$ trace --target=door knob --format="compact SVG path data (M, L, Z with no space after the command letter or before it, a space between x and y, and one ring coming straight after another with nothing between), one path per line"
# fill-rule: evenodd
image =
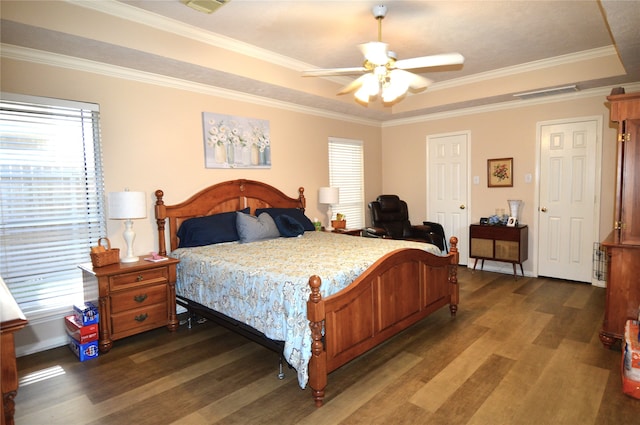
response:
M541 212L547 212L547 208L545 207L543 207L539 210L541 210Z
M467 207L463 204L462 204L458 207L462 210L463 210Z

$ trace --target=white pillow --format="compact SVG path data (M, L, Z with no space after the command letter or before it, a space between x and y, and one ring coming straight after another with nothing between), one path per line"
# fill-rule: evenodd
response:
M241 212L237 212L236 225L240 243L247 243L262 240L281 237L279 231L272 217L266 212L261 214L257 217L247 214Z

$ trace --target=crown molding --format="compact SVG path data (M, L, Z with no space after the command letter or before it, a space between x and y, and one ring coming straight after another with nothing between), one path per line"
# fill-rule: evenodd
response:
M333 119L350 122L363 125L380 127L380 121L356 117L350 115L337 113L321 109L308 107L286 102L198 83L180 79L114 65L49 52L1 43L0 48L0 57L86 72L166 87L219 97L248 103Z
M554 103L586 98L597 97L604 98L610 94L612 89L621 86L619 84L614 85L584 90L577 92L544 97L534 98L526 100L519 99L503 102L480 106L422 115L408 118L384 121L382 127L390 127L406 125L451 118L510 109L529 107L537 105ZM625 90L628 92L640 91L640 82L624 84Z
M617 56L617 51L613 45L603 47L559 56L525 63L462 77L435 83L429 87L429 92L468 85L530 72L546 69L563 65L578 63L588 60L611 56Z
M322 109L309 107L216 87L118 66L7 44L0 44L0 56L5 58L36 63L70 69L167 87L270 107L363 125L378 127L391 127L497 111L592 97L605 97L609 95L612 89L621 85L608 86L595 89L588 89L573 93L529 99L527 100L515 99L511 101L435 113L400 119L380 120L360 118L352 115L336 113ZM628 92L640 91L640 81L623 85Z

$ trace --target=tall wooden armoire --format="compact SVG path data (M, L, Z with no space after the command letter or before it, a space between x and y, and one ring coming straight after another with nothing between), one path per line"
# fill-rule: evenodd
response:
M603 344L609 347L615 342L623 339L626 320L638 318L640 306L640 92L636 93L611 95L606 98L610 103L610 120L618 124L617 145L617 178L615 202L614 230L602 243L606 250L608 259L605 315L600 337Z

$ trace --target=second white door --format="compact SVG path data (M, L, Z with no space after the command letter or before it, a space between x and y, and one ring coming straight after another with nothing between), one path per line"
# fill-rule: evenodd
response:
M458 239L459 256L461 264L467 264L468 258L468 176L468 148L469 132L435 135L427 136L427 221L442 223L447 239L455 235Z
M598 219L599 204L596 196L597 178L599 170L598 142L599 119L579 119L557 123L539 124L540 155L538 267L538 275L584 282L591 282L591 277L593 244L598 240Z

